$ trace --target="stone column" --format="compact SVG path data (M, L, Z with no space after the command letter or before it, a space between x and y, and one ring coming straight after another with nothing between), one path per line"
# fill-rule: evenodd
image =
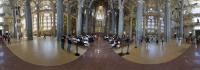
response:
M124 31L124 1L126 0L119 0L119 20L118 31L118 35L121 39Z
M116 14L113 8L112 11L112 26L111 30L113 34L116 34L116 21L115 23L116 19L115 21L116 17Z
M142 0L138 0L137 6L136 19L136 28L135 26L136 30L135 28L136 32L136 39L135 37L136 41L136 46L138 47L140 44L141 38L142 40L143 32L143 7L144 1Z
M54 3L53 7L54 11L53 9L53 28L52 26L53 30L53 33L56 38L56 6L55 8L56 5Z
M81 31L82 27L81 29L82 23L82 7L85 0L78 0L78 18L76 26L76 35L80 35L81 33Z
M183 38L184 36L184 15L183 17L184 14L183 13L184 9L183 11L184 1L182 0L178 1L180 2L180 11L179 9L180 15L179 20L180 24L179 22L180 26L180 38Z
M25 9L25 14L26 28L28 40L33 40L32 26L32 15L31 11L30 0L25 0L25 7L24 5Z
M56 0L56 4L57 16L57 20L56 18L57 22L57 31L56 29L57 35L57 39L59 42L63 34L63 27L64 19L63 6L63 0Z
M110 29L109 25L110 27L110 12L108 12L107 15L107 22L105 28L106 26L106 34L109 34Z
M170 8L171 4L170 6L170 0L165 0L165 14L164 23L165 25L164 30L165 28L164 32L165 36L163 37L165 37L165 41L168 42L171 38L171 6Z
M71 35L71 31L73 30L71 30L72 24L71 22L72 18L69 14L67 21L68 19L67 26L67 35Z
M40 9L39 2L41 1L37 0L36 8L37 10L37 34L38 38L40 35Z
M129 37L132 38L133 30L133 17L130 17L129 22L130 20L129 25Z
M70 12L71 14L71 10L69 6L69 3L67 3L66 8L67 13L68 11L67 18L67 35L71 35L71 23L72 25L71 20L72 20L71 17Z
M50 25L51 29L50 32L51 30L51 37L53 34L52 30L53 32L52 26L53 28L52 24L53 26L53 16L51 12L50 16L51 22L51 27Z
M89 13L88 9L85 9L86 12L84 13L85 15L85 20L84 29L84 33L88 34L88 19Z
M13 12L12 15L13 13L13 24L14 30L12 31L14 31L13 35L14 33L14 38L17 38L17 34L18 32L17 27L17 23L16 18L17 20L16 16L17 18L16 13L17 10L15 6L12 8Z
M40 32L42 33L39 33L43 35L42 36L44 35L44 15L45 14L41 15L41 31Z

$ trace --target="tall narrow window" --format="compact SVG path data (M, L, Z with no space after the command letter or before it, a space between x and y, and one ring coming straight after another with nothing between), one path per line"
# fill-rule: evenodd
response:
M1 14L5 13L3 11L3 7L0 7L0 14Z
M160 18L160 30L163 34L164 30L164 23L163 18Z
M0 22L4 22L4 21L3 17L0 17Z
M155 23L154 16L149 16L148 18L147 27L147 31L151 33L151 32L155 32Z

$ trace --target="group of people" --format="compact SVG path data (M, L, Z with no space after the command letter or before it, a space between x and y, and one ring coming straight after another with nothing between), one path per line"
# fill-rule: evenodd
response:
M199 45L200 41L200 37L199 35L196 39L196 43L198 43Z
M11 43L11 39L10 34L2 34L4 35L0 35L0 38L1 42L7 42L9 45Z
M152 42L156 42L156 44L159 44L160 40L163 45L164 40L162 39L158 39L157 37L153 36L146 36L145 39L145 41L147 44Z
M119 48L120 46L120 42L119 38L114 35L115 36L110 36L106 35L105 37L104 35L104 40L106 40L110 45L111 43L112 48Z
M105 35L104 37L104 41L105 39L110 45L111 43L112 48L121 48L119 47L124 46L124 44L129 42L130 40L128 36L123 36L123 38L120 38L116 35Z
M64 49L65 42L67 41L67 45L68 43L67 47L67 51L70 52L70 47L71 49L72 44L79 46L89 47L89 44L93 42L94 42L95 36L93 35L85 35L75 36L69 35L67 36L63 35L61 39L61 48Z

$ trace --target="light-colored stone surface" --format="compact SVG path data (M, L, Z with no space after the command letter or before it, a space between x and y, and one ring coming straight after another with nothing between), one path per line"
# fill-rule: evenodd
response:
M62 50L59 44L59 42L57 42L55 38L52 38L48 37L47 39L39 38L37 38L32 41L28 41L24 40L20 41L12 41L12 44L8 44L8 48L18 57L24 61L37 65L48 66L53 66L65 64L74 60L78 58L74 55L75 53L75 46L73 45L71 49L71 53L67 52L67 45L65 45L65 50ZM86 48L79 48L80 55L81 54L83 54L86 50Z
M176 41L173 40L166 44L165 42L163 47L160 42L160 44L158 44L154 43L156 42L152 43L151 43L147 45L148 44L143 44L141 47L135 48L135 45L133 44L131 44L130 49L130 54L128 55L122 56L126 59L130 61L135 62L141 64L159 64L169 62L177 58L181 55L190 47L189 44L183 43L180 45L178 45ZM121 52L121 49L115 49L116 54ZM126 46L123 50L124 54L125 52L126 54L127 48Z

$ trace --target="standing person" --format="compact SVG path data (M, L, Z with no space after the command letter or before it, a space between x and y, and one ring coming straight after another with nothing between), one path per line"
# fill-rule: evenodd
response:
M7 35L5 34L4 33L3 37L6 42L7 39Z
M8 44L11 44L10 37L8 34L7 38Z
M44 39L46 39L46 34L44 34Z
M157 39L156 38L156 43L159 44L159 40Z
M67 50L69 53L71 48L72 42L71 35L69 35L67 39L68 43L68 47Z
M61 39L61 48L64 50L65 38L64 34Z
M162 39L161 43L162 41L162 47L164 43L164 39Z

